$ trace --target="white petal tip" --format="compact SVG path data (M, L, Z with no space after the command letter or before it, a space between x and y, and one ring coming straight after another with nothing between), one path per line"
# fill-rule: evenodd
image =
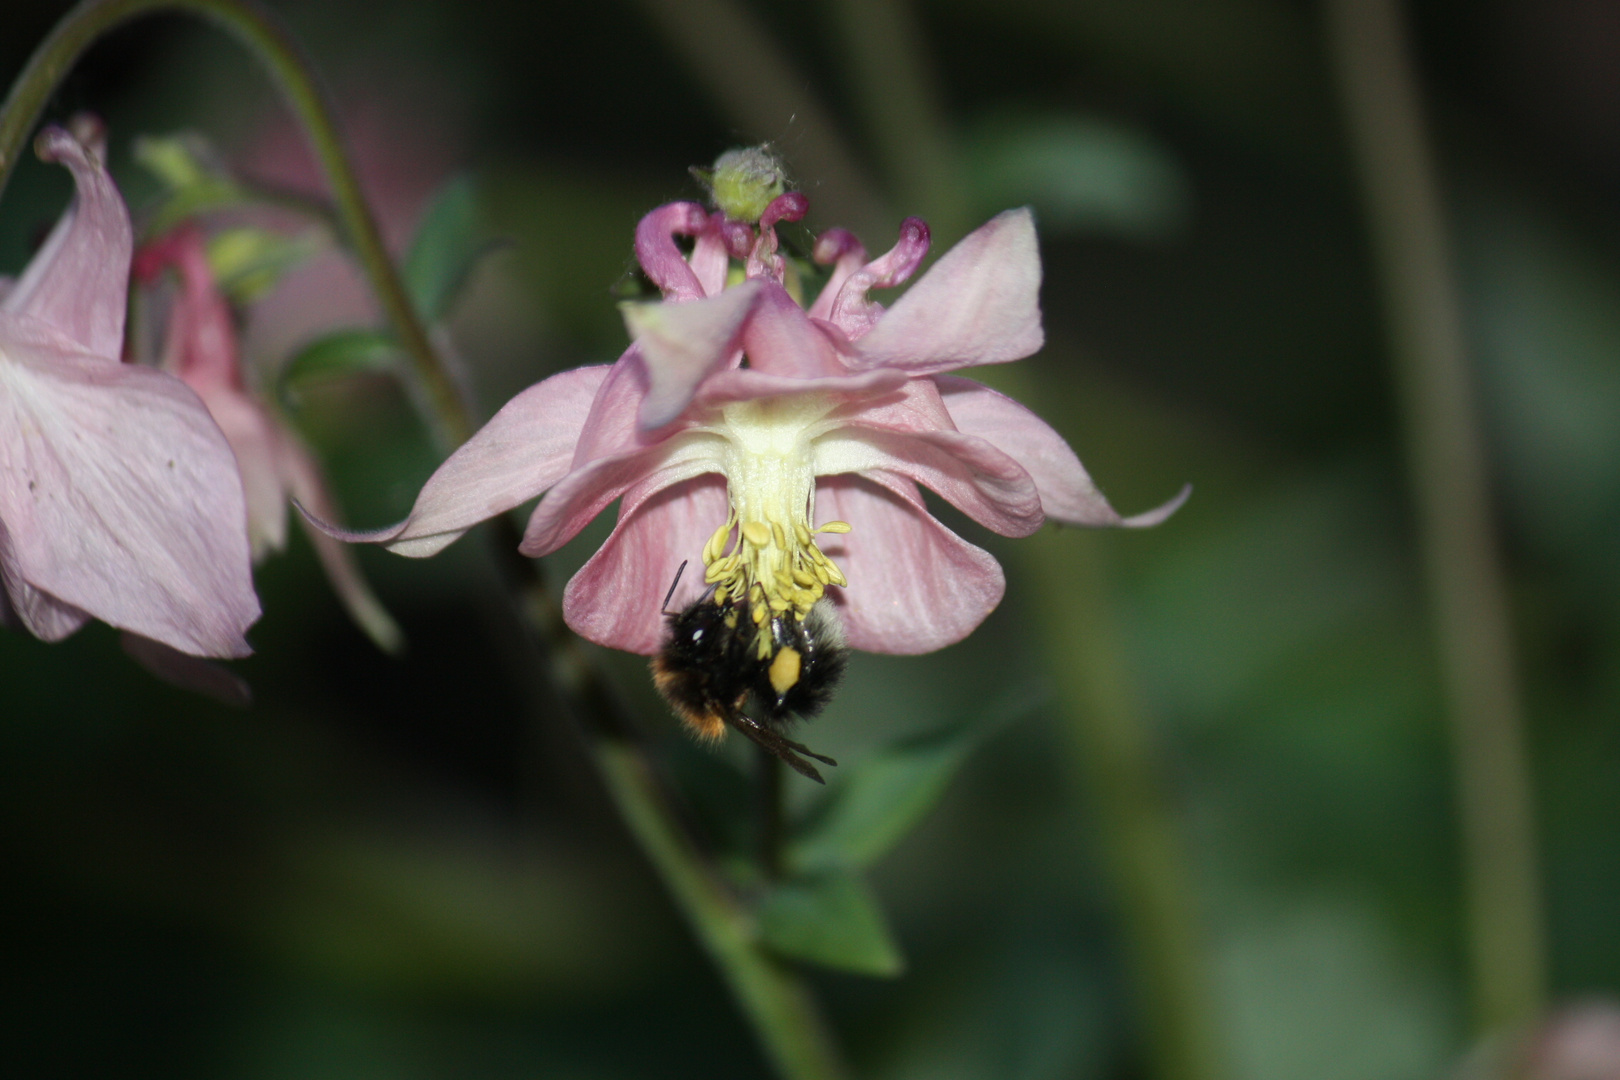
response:
M1189 482L1173 498L1155 509L1121 520L1120 526L1130 528L1143 528L1155 526L1168 519L1187 501L1192 491L1192 486Z

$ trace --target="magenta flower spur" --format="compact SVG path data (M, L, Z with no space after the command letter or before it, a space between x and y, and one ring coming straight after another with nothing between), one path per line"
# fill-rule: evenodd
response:
M655 209L637 227L636 256L664 300L624 308L633 343L615 365L567 370L521 392L430 478L405 521L374 533L333 532L418 557L436 553L474 524L544 492L519 549L534 558L557 550L614 500L621 500L616 529L565 588L564 616L574 631L599 644L657 657L654 676L679 716L704 738L737 728L812 775L780 728L824 703L846 647L873 652L922 654L965 638L1000 602L1006 581L993 557L946 529L924 506L918 485L932 489L977 522L1005 536L1029 536L1047 519L1082 526L1150 526L1173 514L1187 493L1146 514L1124 519L1105 501L1064 439L1029 410L997 392L947 371L1027 357L1043 344L1038 298L1041 271L1032 217L1026 209L1000 214L949 251L887 311L868 292L906 282L928 251L927 225L909 218L894 249L872 260L852 234L834 229L817 238L813 257L832 271L808 311L795 301L773 226L805 214L805 196L786 192L769 201L755 226L683 201ZM669 585L686 563L693 565L676 590ZM690 255L682 255L677 236L691 237Z

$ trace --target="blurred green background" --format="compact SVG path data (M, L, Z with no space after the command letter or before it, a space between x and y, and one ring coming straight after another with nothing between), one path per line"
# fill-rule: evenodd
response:
M1109 612L1191 859L1192 897L1231 1077L1379 1080L1442 1076L1469 1045L1462 901L1447 740L1372 266L1316 9L1282 0L919 0L887 39L849 3L743 4L770 53L705 30L696 5L676 18L708 38L683 46L663 3L368 2L276 3L331 83L390 232L402 244L425 197L454 174L473 177L488 229L511 244L481 265L449 327L482 413L553 370L616 358L626 342L612 293L631 271L634 223L656 203L701 195L685 170L736 144L772 139L812 199L811 226L852 225L880 252L910 212L934 218L937 251L1001 208L1032 203L1042 230L1048 344L1019 377L1123 513L1149 508L1190 480L1193 500L1157 531L1080 537L1107 569L1099 604ZM0 809L8 1001L0 1059L10 1076L302 1078L764 1077L750 1032L625 831L526 653L479 536L426 563L364 549L360 561L410 639L403 659L384 658L344 618L301 535L256 575L266 613L242 664L256 704L236 712L157 684L97 625L57 646L0 635ZM1410 10L1477 365L1528 716L1556 999L1620 992L1620 15L1605 0L1434 0ZM1149 1071L1083 769L1062 724L1033 597L1048 587L1022 547L941 513L1009 568L1008 600L970 640L926 658L856 657L842 696L802 737L851 767L893 741L952 723L984 723L984 737L934 810L873 877L909 967L899 980L815 976L860 1076L1133 1079ZM307 173L271 88L234 44L206 27L163 17L122 30L92 51L59 93L52 117L88 107L109 120L114 172L138 217L156 189L129 157L134 136L199 129L244 170L291 183ZM330 384L300 396L293 418L327 463L350 522L369 527L401 518L437 457L404 394L380 376ZM638 658L601 654L620 695L642 715L694 811L724 837L751 813L745 754L696 748L665 716ZM66 178L29 160L0 207L0 270L19 269L67 198ZM64 5L11 0L0 60L8 82ZM260 311L246 338L268 371L310 330ZM607 532L603 520L545 566L558 588ZM913 70L938 100L902 101L864 72ZM369 318L339 297L310 320ZM801 811L818 795L792 779Z

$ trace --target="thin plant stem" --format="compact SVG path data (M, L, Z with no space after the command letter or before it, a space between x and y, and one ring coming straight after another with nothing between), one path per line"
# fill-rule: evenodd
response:
M1097 825L1097 850L1109 874L1124 938L1127 967L1144 1023L1150 1072L1161 1080L1215 1080L1224 1074L1218 1019L1196 907L1191 870L1181 824L1165 784L1148 717L1134 682L1110 595L1111 581L1098 538L1050 527L1026 542L1042 588L1035 592L1041 639L1045 641L1059 696L1059 705L1085 792Z
M813 996L800 975L760 947L754 918L724 874L704 854L683 824L674 798L577 639L567 628L534 563L516 555L517 533L508 519L498 518L493 529L502 570L558 688L583 733L592 758L620 814L731 989L774 1069L787 1080L838 1080L848 1074ZM0 108L0 193L53 92L75 62L100 36L142 15L173 12L193 14L230 32L267 66L312 142L353 249L412 363L412 373L424 391L418 399L440 436L457 445L476 429L473 414L419 320L363 196L326 99L309 64L286 31L263 8L243 0L86 0L68 13L34 53Z
M1062 715L1099 832L1099 849L1119 913L1128 967L1148 1037L1145 1049L1153 1074L1164 1080L1214 1080L1225 1073L1216 1007L1193 895L1193 878L1180 825L1161 776L1145 709L1133 685L1110 594L1110 574L1095 539L1047 529L1020 553L1043 585L1036 600L1060 694ZM918 199L929 220L942 222L941 236L959 234L969 226L967 196L958 183L951 129L919 45L920 39L909 0L829 0L842 29L858 99L895 187ZM1021 401L1036 397L1022 368L1016 365L983 372L986 379Z
M1452 741L1461 826L1474 1012L1480 1030L1495 1031L1531 1020L1543 1005L1546 976L1544 929L1530 778L1501 556L1491 522L1485 456L1435 165L1426 139L1418 89L1396 0L1327 0L1327 34L1360 181L1383 298Z

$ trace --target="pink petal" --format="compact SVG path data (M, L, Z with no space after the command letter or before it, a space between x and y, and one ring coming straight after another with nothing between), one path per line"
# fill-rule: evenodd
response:
M519 551L530 557L541 557L561 547L612 502L633 486L656 473L661 477L661 487L710 471L721 471L721 449L711 435L694 439L673 439L647 448L602 458L569 473L549 491L531 516Z
M260 613L252 587L244 499L231 448L197 397L178 380L158 372L66 352L32 336L27 321L0 316L0 521L5 522L10 550L8 573L55 600L109 623L195 655L240 656L250 651L242 634ZM26 611L31 598L14 591L11 600L31 629L39 620Z
M421 490L409 517L394 526L367 532L344 530L315 516L310 519L326 534L347 542L379 543L404 556L424 557L436 554L478 523L510 509L546 490L566 475L590 407L610 368L594 366L561 372L519 393L436 470Z
M690 403L694 390L705 377L722 366L736 354L744 323L766 283L752 280L727 290L712 298L680 303L627 304L622 309L627 328L638 346L648 374L647 391L640 404L637 426L648 432L672 422Z
M742 342L750 368L762 372L802 379L845 374L845 370L827 336L807 316L780 285L773 281L761 281L762 290L752 315L744 328Z
M820 265L834 264L834 269L807 313L813 319L827 320L830 316L833 304L846 280L865 264L867 250L853 233L841 228L831 228L817 237L812 253L813 261Z
M150 281L166 266L174 266L180 276L182 289L171 312L164 368L180 377L206 399L212 388L240 390L243 386L239 364L235 325L228 305L215 280L201 229L193 224L182 227L157 242L144 246L135 256L135 276Z
M689 262L689 266L698 280L705 296L711 297L718 296L725 286L729 270L730 248L728 224L722 213L710 214L707 225L697 238Z
M383 652L396 653L404 647L404 637L402 631L369 587L360 570L352 548L314 527L307 518L301 518L307 535L334 591L352 619ZM318 465L308 451L292 433L283 431L278 444L278 468L287 488L299 504L324 520L335 520L336 512Z
M280 466L283 437L278 425L263 406L240 391L217 385L199 395L231 446L241 478L247 510L248 531L254 562L270 553L283 550L286 544L287 491Z
M41 640L48 642L60 641L80 629L90 618L89 614L78 608L60 601L29 584L24 576L24 569L18 560L4 523L0 520L0 582L6 595L0 599L0 613L6 616L1 622L8 626L20 625Z
M923 654L954 643L969 635L998 604L1005 590L1004 573L991 555L956 536L926 511L915 485L902 477L877 471L865 476L837 476L820 479L816 496L817 521L842 520L853 526L849 534L821 534L820 547L842 570L850 584L833 595L841 610L850 646L864 651L899 654Z
M657 208L643 217L636 230L635 247L637 257L644 270L669 300L684 301L700 299L705 295L703 286L673 240L674 235L696 236L703 232L708 222L708 213L698 204L687 202L675 202Z
M206 696L226 705L238 708L249 707L252 698L251 689L245 680L221 665L180 652L164 644L126 631L119 638L124 652L158 679L178 688Z
M919 374L1018 359L1037 351L1043 342L1038 302L1041 268L1032 218L1027 208L1002 213L952 248L880 318L875 327L853 345L853 365L860 368L897 367Z
M705 381L698 394L698 400L705 405L719 405L732 402L795 394L813 394L861 400L892 394L913 380L905 373L892 370L878 370L855 375L843 374L818 378L800 378L768 373L749 368L740 368L719 372Z
M815 467L818 474L859 473L881 468L897 472L933 490L981 524L1006 536L1025 536L1037 531L1044 518L1035 482L1019 462L984 439L957 431L934 382L926 379L912 379L899 393L874 401L860 401L845 406L828 418L843 424L815 440Z
M77 192L75 201L53 230L43 246L0 306L0 310L36 319L54 329L92 356L116 362L121 356L132 240L129 218L123 202L102 163L67 132L55 125L44 128L35 143L43 159L63 164L72 172Z
M967 378L942 375L932 377L953 420L962 432L981 437L1019 461L1034 479L1046 517L1068 524L1095 527L1121 526L1140 527L1156 524L1174 512L1190 493L1190 487L1156 510L1127 519L1121 517L1097 489L1076 455L1056 431L1018 402Z
M727 518L729 504L725 479L711 472L667 486L662 475L649 477L625 493L616 530L567 585L563 599L565 621L580 635L601 645L645 655L659 651L666 633L661 604L683 560L689 562L668 610L677 611L704 591L701 555L705 542Z

